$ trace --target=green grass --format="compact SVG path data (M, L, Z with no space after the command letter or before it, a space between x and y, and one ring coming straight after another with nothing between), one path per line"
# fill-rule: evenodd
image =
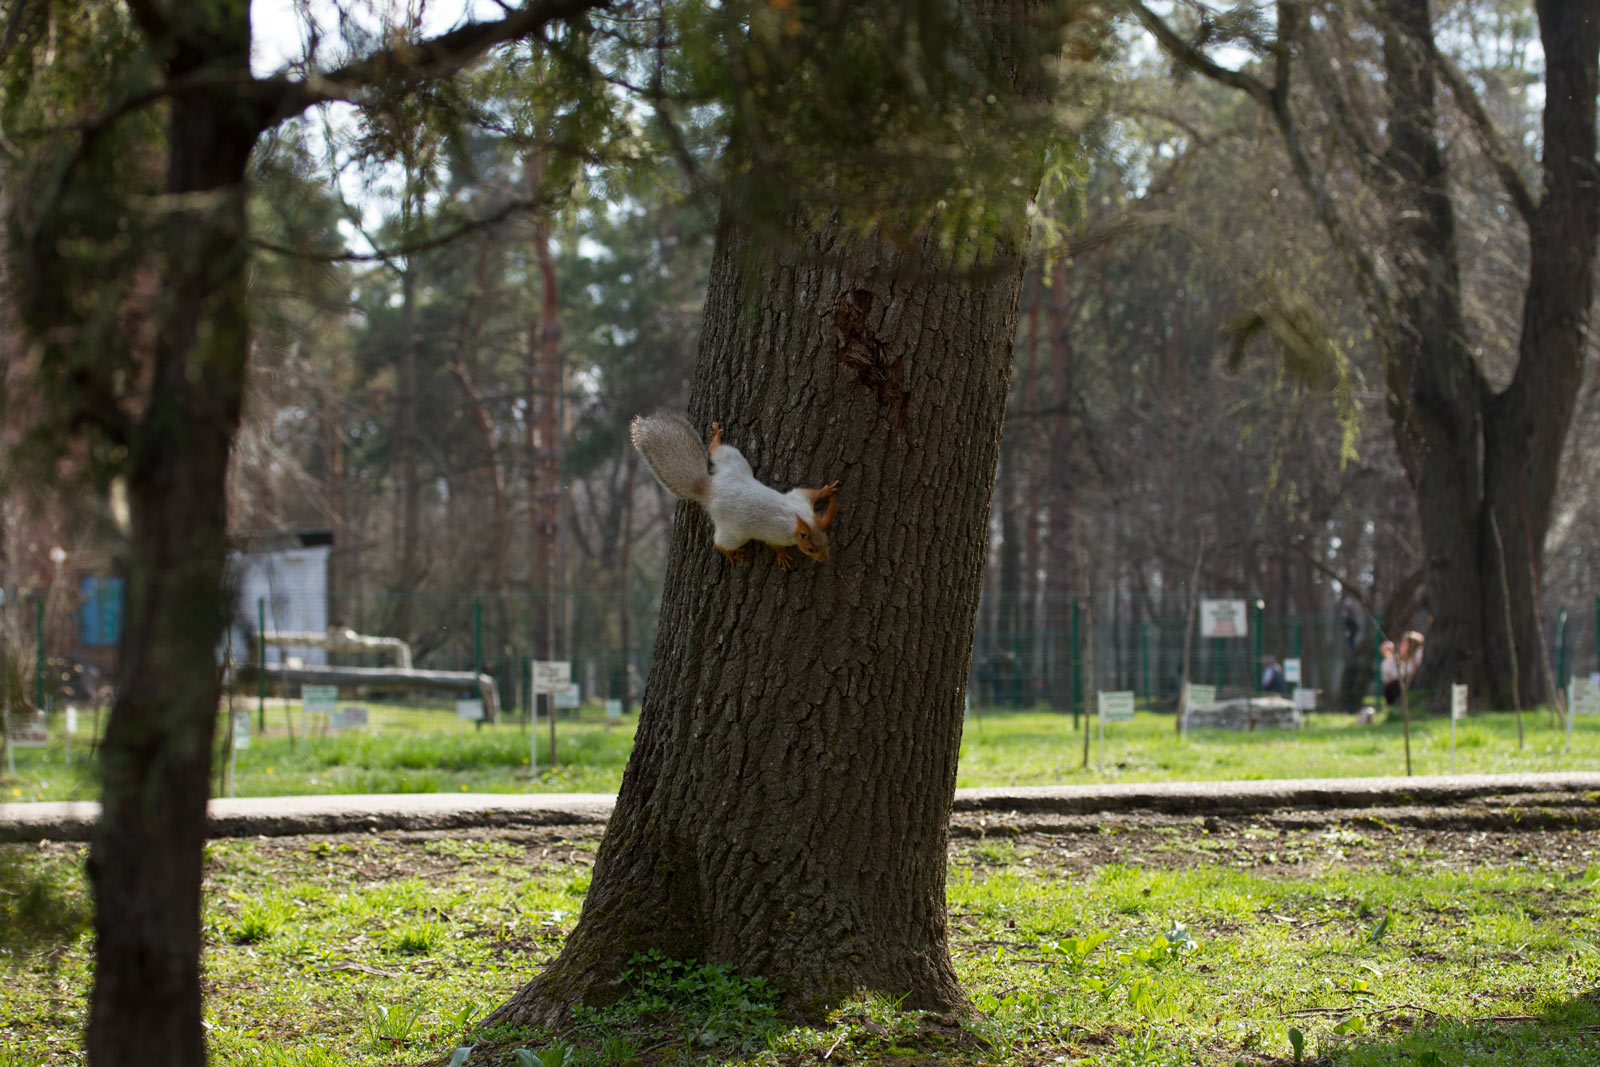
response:
M1291 1028L1325 1067L1399 1067L1405 1065L1580 1067L1600 1055L1600 867L1575 857L1593 836L1500 869L1456 860L1447 843L1362 845L1362 829L1291 832L1273 844L1304 859L1292 872L1184 859L1208 840L1200 830L1174 831L1168 856L1158 848L1085 871L1066 866L1081 838L1030 838L1003 856L973 845L954 854L948 891L955 966L982 1017L958 1027L873 997L846 1004L819 1028L795 1027L777 1005L776 992L725 971L658 959L637 962L628 1000L582 1017L577 1032L472 1031L473 1023L538 970L576 920L588 869L566 858L593 848L592 836L559 847L511 834L475 838L221 840L209 844L204 920L207 1036L218 1067L324 1067L439 1062L463 1041L497 1049L500 1062L751 1064L852 1063L1070 1065L1291 1064ZM92 944L81 927L47 920L24 948L14 943L0 963L0 1065L77 1063ZM66 902L44 912L76 914L82 899L79 847L0 846L0 869L19 869ZM1350 850L1362 851L1365 867L1345 862Z
M1400 710L1391 709L1370 726L1356 726L1354 716L1335 713L1310 713L1302 730L1192 730L1182 741L1175 739L1172 716L1139 711L1131 723L1106 724L1103 770L1098 731L1091 719L1088 767L1083 767L1083 730L1073 730L1071 716L1029 712L985 711L967 718L958 773L958 787L1259 779L1404 775L1405 767ZM1577 719L1570 751L1553 714L1543 710L1523 713L1524 743L1519 751L1514 713L1482 713L1457 723L1455 766L1458 773L1497 773L1600 769L1600 721ZM1414 709L1411 730L1412 770L1418 775L1451 774L1450 721L1426 716Z
M298 703L268 700L266 733L258 733L256 703L235 705L251 714L250 746L237 754L236 796L256 796L428 792L615 792L633 740L636 715L609 727L600 712L587 710L576 717L557 720L557 752L561 763L551 768L548 719L541 719L538 735L539 775L529 778L530 738L527 726L514 723L479 726L458 720L451 709L368 704L371 726L343 732L307 731ZM27 801L95 799L98 794L88 736L78 736L69 746L57 722L51 746L15 749L16 777L8 780L0 771L0 800ZM293 740L286 724L292 715Z
M369 704L372 726L342 733L306 733L296 704L268 703L268 732L252 736L249 748L239 753L234 796L428 792L614 792L618 788L638 721L631 715L612 727L594 710L558 721L558 767L549 765L548 722L538 729L540 775L528 777L530 737L524 725L479 726L458 721L449 710ZM958 777L960 787L1395 775L1405 773L1399 712L1383 713L1373 726L1356 726L1351 715L1311 714L1304 730L1242 732L1198 729L1181 741L1174 739L1171 716L1140 711L1131 723L1108 724L1103 759L1092 722L1088 767L1083 766L1083 733L1067 715L987 710L970 716L965 727ZM1518 749L1514 714L1481 713L1457 725L1456 768L1462 774L1600 769L1600 721L1578 720L1570 752L1553 714L1524 712L1524 744ZM93 799L98 795L87 737L59 738L48 748L15 750L17 776L0 780L0 801ZM1415 714L1412 727L1412 761L1415 774L1450 773L1449 721ZM292 743L284 723L292 713L296 724Z

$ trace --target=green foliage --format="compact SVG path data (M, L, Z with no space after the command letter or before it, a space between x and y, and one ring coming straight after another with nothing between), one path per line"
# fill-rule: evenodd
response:
M1070 36L1086 54L1102 25L1087 5L1069 3L1024 9L1019 5L992 5L988 18L955 1L785 3L750 0L735 4L681 3L666 9L675 48L660 54L653 84L659 116L681 158L703 175L715 174L743 219L783 236L796 216L858 232L881 228L908 240L930 226L943 249L969 262L984 260L996 240L1017 240L1029 225L1028 204L1042 177L1047 145L1071 141L1048 97L1072 93L1058 84L1062 46ZM716 103L715 163L700 159L675 126L680 116L711 101Z
M525 1048L514 1050L513 1055L516 1067L565 1067L578 1058L575 1047L568 1042L557 1039L539 1051Z
M379 1048L401 1048L411 1043L418 1034L427 1011L426 1006L420 1004L378 1005L370 1010L367 1019L367 1033L372 1044Z
M736 974L730 966L669 959L656 949L635 957L619 978L628 992L621 1000L604 1008L580 1008L576 1015L580 1031L615 1035L643 1022L669 1022L679 1030L683 1045L692 1051L722 1046L748 1052L763 1047L767 1038L778 1029L780 991L762 978L747 978ZM614 1056L626 1053L625 1044L612 1048Z
M270 896L253 895L243 900L237 919L229 926L228 937L234 944L243 945L258 944L268 940L281 931L292 916L292 910L286 902Z

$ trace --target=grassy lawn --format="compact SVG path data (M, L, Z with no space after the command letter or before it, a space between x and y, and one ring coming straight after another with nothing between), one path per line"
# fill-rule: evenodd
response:
M290 1067L441 1063L462 1043L477 1046L472 1063L511 1067L697 1063L797 1067L816 1064L1177 1065L1292 1065L1297 1038L1306 1064L1567 1067L1600 1063L1600 837L1595 831L1412 833L1359 820L1307 828L1247 820L1174 821L1141 830L1086 827L997 838L958 837L951 854L949 897L954 961L980 1016L963 1022L902 1011L877 998L848 1004L818 1027L795 1026L776 1005L773 991L722 971L656 961L639 965L633 997L561 1035L525 1030L474 1031L474 1023L555 953L580 908L599 831L585 828L214 841L208 848L204 925L208 1039L219 1067ZM92 959L78 845L0 846L0 1066L77 1063Z
M558 721L558 767L550 767L547 720L538 728L540 774L529 778L530 739L525 725L478 726L458 721L450 710L368 704L372 725L340 733L306 733L297 704L270 701L267 732L252 735L249 749L240 752L234 793L239 796L420 792L614 792L618 787L637 723L632 715L611 726L594 709ZM1155 781L1394 775L1405 773L1399 714L1381 715L1373 726L1356 726L1351 715L1312 714L1301 732L1197 730L1178 742L1170 716L1140 711L1131 723L1108 724L1103 759L1092 724L1088 767L1083 766L1083 729L1073 730L1071 716L1034 712L981 710L967 720L957 783L961 787ZM1457 725L1456 769L1463 773L1600 769L1600 722L1578 719L1570 751L1552 713L1524 712L1524 743L1519 751L1514 714L1481 713ZM0 779L0 801L94 799L96 791L87 733L68 742L59 732L50 747L16 749L16 777ZM1415 715L1412 729L1412 762L1417 775L1451 772L1449 721ZM296 724L292 742L285 724L291 714Z

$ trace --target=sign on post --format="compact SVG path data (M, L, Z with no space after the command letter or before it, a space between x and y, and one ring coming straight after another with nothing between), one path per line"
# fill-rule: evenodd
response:
M1299 686L1302 682L1302 661L1298 658L1288 658L1283 661L1284 681L1291 686Z
M9 736L14 747L45 747L49 741L47 720L43 713L37 713L25 718L13 712L10 718L10 727Z
M1296 710L1304 712L1315 711L1317 706L1317 689L1296 686L1293 692L1293 699Z
M1123 722L1132 721L1134 709L1134 694L1130 691L1097 691L1097 714L1099 738L1099 762L1102 773L1104 768L1105 726L1106 721Z
M1132 721L1134 713L1134 693L1130 691L1098 691L1098 712L1103 720L1110 722L1125 722Z
M456 704L458 720L476 722L484 719L484 702L480 699L457 699Z
M366 706L352 705L343 707L335 717L334 726L338 729L344 729L366 727L369 722L369 712Z
M570 684L554 691L554 707L563 710L570 710L579 708L581 704L581 687L576 684Z
M1585 677L1575 675L1570 678L1567 695L1566 742L1570 749L1573 721L1575 715L1600 715L1600 677L1593 675Z
M534 661L532 665L533 677L532 690L535 695L554 694L571 685L571 663L567 661Z
M605 700L605 717L609 720L621 718L623 713L621 699L613 698Z
M1184 717L1184 731L1188 730L1188 718L1194 711L1210 711L1214 708L1216 690L1216 686L1188 683L1185 693L1181 712Z
M1247 610L1246 601L1242 599L1213 599L1200 601L1200 636L1207 638L1237 638L1247 636Z
M232 728L233 732L232 748L235 752L248 749L250 745L251 733L250 729L251 717L249 710L236 710L233 714Z
M308 730L313 726L324 730L328 729L333 713L337 710L338 688L333 685L315 685L307 684L302 686L302 710Z

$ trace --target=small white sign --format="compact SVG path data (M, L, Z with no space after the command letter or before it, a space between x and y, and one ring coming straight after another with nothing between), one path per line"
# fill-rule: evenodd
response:
M534 661L532 665L533 675L533 691L535 695L556 693L571 684L571 663L567 661Z
M456 708L459 721L481 721L484 717L484 702L480 699L456 700Z
M13 747L44 747L49 743L48 723L43 713L34 714L25 718L13 712L10 717L10 727L9 734Z
M330 714L336 710L338 698L338 687L331 685L302 685L302 710L306 713Z
M236 752L250 748L251 733L250 728L251 720L249 711L238 710L234 712L232 725L233 733L233 747Z
M1302 661L1297 658L1290 658L1283 661L1284 680L1291 686L1299 686L1302 681Z
M1207 685L1200 685L1191 683L1188 687L1188 692L1185 707L1188 712L1213 710L1215 702L1216 692L1215 686Z
M1293 691L1293 699L1295 708L1300 711L1315 711L1317 707L1317 689L1296 686Z
M1468 686L1464 684L1453 684L1451 688L1451 715L1453 720L1462 720L1468 717Z
M334 717L333 724L336 729L365 728L369 722L369 715L368 708L364 706L354 705L342 707Z
M1098 712L1105 722L1125 722L1132 721L1134 714L1134 693L1130 691L1098 691Z
M1208 638L1237 638L1247 636L1247 610L1246 601L1242 599L1218 599L1214 600L1202 600L1199 608L1201 636Z
M554 707L558 709L577 709L581 703L581 687L576 684L570 684L562 688L557 689L554 693Z
M609 719L620 719L623 713L622 704L622 700L613 698L605 700L605 717Z
M1569 709L1573 715L1600 715L1600 686L1596 685L1593 677L1586 678L1574 676L1569 687Z
M78 720L78 709L73 705L70 704L65 706L64 711L65 731L69 736L77 734Z

